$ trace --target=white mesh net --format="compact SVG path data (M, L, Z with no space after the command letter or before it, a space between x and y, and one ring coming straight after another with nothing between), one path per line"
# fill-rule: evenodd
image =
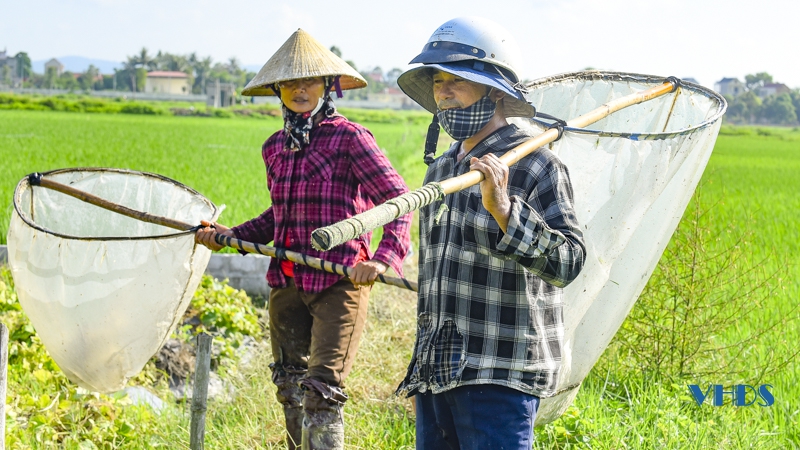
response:
M128 378L137 374L162 345L180 320L199 283L211 254L207 248L195 245L193 234L135 220L45 188L31 186L26 178L18 184L14 197L14 209L8 234L8 258L20 303L50 354L71 381L91 391L110 392L121 389ZM46 173L46 177L134 209L195 224L216 218L218 208L200 194L170 179L146 173L108 169L68 169Z
M592 130L568 130L551 146L570 170L578 219L584 230L587 247L587 260L580 277L565 289L565 352L558 385L561 394L542 400L536 424L548 423L558 418L572 402L580 384L606 348L643 289L672 235L701 177L714 145L726 105L722 96L696 85L684 84L676 92L621 110L590 126ZM634 74L579 72L533 81L528 97L538 110L565 120L575 118L611 100L661 84L665 79ZM544 130L540 122L520 120L516 123Z

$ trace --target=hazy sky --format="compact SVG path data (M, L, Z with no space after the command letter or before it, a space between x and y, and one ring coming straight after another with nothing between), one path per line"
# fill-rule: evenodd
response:
M693 77L709 88L722 77L742 77L746 74L765 71L791 87L800 87L800 60L797 40L800 0L763 0L755 3L732 0L526 0L405 0L389 2L354 0L341 1L225 0L0 0L0 48L6 47L10 54L25 50L34 61L67 55L119 61L145 47L153 54L159 50L183 54L193 52L221 61L235 55L243 64L262 65L296 28L303 28L327 46L338 45L345 59L353 60L359 68L380 65L385 71L394 67L407 68L407 62L416 55L437 26L454 17L477 14L505 24L519 42L525 58L518 69L521 77L532 79L587 67L668 76Z

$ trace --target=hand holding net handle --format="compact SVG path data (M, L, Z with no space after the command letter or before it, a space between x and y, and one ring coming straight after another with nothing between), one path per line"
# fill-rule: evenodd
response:
M472 170L465 174L438 182L429 183L416 190L397 197L360 214L328 226L316 229L312 233L312 245L316 250L325 251L344 243L413 211L430 204L446 195L468 188L481 182L484 177L480 171ZM663 84L610 101L591 111L567 122L567 128L583 128L602 119L615 112L632 105L638 104L677 90L681 82L677 78L671 77ZM500 160L509 167L537 149L560 138L563 130L552 128L501 155Z
M198 225L193 225L185 222L132 209L62 183L44 178L38 172L28 176L29 183L34 186L39 186L54 190L110 211L145 222L151 223L182 231L196 231L202 227ZM219 244L250 253L255 253L280 259L284 259L320 270L345 276L349 278L352 268L344 265L327 261L300 253L287 250L249 242L215 233L214 240ZM379 275L376 281L389 285L411 290L416 292L418 287L416 282L401 278Z

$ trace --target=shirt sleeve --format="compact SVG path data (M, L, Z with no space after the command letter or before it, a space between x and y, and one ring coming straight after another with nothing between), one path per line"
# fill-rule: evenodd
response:
M546 172L526 199L516 196L511 196L511 212L506 232L499 231L495 248L504 257L515 261L550 284L560 287L566 286L578 276L584 264L586 248L574 209L572 187L566 167L559 161L551 161L545 168Z
M352 166L355 176L359 181L364 192L369 199L377 205L408 192L408 187L402 178L394 169L386 156L378 147L372 134L364 128L356 127L352 139L351 152ZM398 275L403 276L402 263L410 248L410 228L412 213L408 213L383 226L383 235L373 259L381 261L389 265Z
M273 208L271 206L259 216L251 220L232 228L233 231L238 238L245 241L263 244L267 244L274 240L274 231L275 225Z

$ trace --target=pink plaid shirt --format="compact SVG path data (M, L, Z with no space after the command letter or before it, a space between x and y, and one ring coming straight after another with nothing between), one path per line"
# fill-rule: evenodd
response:
M377 145L371 133L365 128L337 114L320 122L311 132L309 147L296 152L283 150L285 135L283 130L276 132L263 145L262 154L266 167L268 187L273 205L257 217L233 228L234 233L242 240L264 244L273 241L279 246L289 240L291 250L349 266L353 266L361 248L365 249L371 258L388 264L398 275L402 276L402 262L410 247L410 230L411 213L384 226L382 239L373 257L369 248L371 232L326 252L315 251L311 245L311 233L314 229L334 223L362 212L408 191L406 184ZM300 265L294 265L294 276L297 289L316 294L335 283L343 277ZM287 287L287 279L280 269L278 261L273 258L267 273L267 281L272 288Z

